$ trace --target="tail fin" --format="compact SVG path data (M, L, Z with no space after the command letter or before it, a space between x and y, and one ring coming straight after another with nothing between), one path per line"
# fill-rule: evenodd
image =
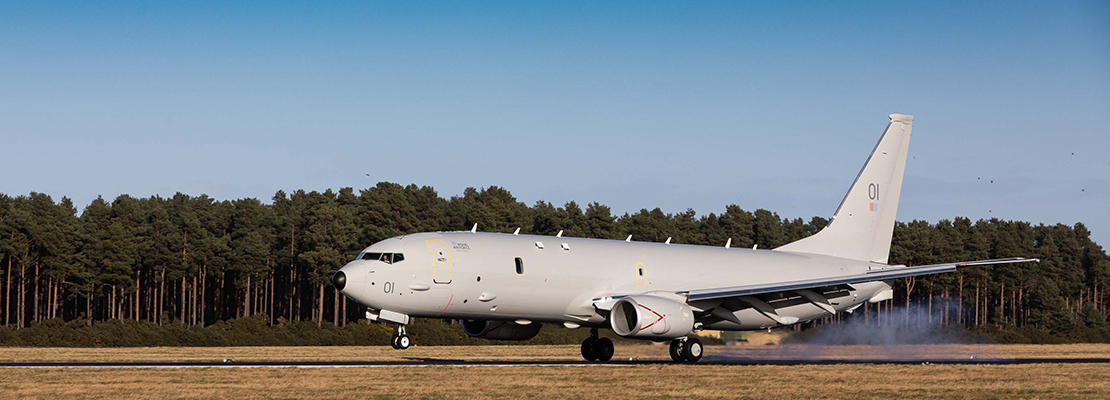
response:
M811 236L774 249L780 251L820 254L887 264L908 149L913 116L904 114L891 114L888 126L838 208L828 226Z

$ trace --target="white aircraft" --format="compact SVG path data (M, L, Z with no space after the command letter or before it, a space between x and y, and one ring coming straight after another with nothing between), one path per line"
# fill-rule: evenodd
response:
M949 272L965 267L1039 260L1014 258L917 266L887 265L912 124L913 115L891 114L888 126L829 223L816 234L772 250L731 248L731 241L719 247L659 243L593 239L547 236L477 232L476 224L470 231L409 234L374 243L334 274L332 284L346 296L368 307L367 318L399 324L392 347L403 350L411 345L404 326L414 317L461 319L464 332L473 337L507 340L526 340L536 335L544 323L561 328L591 328L591 336L581 344L584 359L607 361L614 355L612 340L598 337L598 328L610 328L620 337L670 342L670 356L677 362L696 362L704 355L701 341L689 335L694 330L758 330L787 326L840 312L852 312L863 304L892 299L893 279Z

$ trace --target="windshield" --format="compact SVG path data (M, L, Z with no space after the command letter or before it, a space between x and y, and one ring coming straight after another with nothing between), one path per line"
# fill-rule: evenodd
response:
M368 252L364 252L359 255L358 259L375 261L381 261L390 264L402 261L405 259L402 253L386 253Z

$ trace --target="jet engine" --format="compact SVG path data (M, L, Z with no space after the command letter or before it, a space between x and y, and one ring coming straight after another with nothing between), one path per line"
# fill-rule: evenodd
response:
M616 301L610 312L610 320L611 326L615 333L623 337L653 339L659 340L679 338L688 334L693 328L695 321L692 310L685 304L655 296L642 295L625 297Z
M472 337L499 340L527 340L537 335L543 324L537 322L533 322L528 325L519 325L513 322L503 321L471 320L463 320L461 324L465 333Z

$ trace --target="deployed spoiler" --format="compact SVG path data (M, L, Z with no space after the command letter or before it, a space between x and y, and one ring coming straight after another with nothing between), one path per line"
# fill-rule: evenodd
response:
M727 287L721 288L692 290L678 293L687 295L689 301L704 300L808 289L847 284L877 281L916 276L936 274L956 271L961 268L1010 263L1039 262L1039 259L1034 259L1016 257L1002 259L971 261L908 267L902 266L891 266L881 269L872 270L862 274L840 276L784 282Z

